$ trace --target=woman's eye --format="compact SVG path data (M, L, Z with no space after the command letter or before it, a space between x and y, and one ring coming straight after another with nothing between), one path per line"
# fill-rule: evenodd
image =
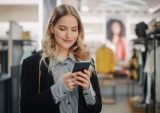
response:
M60 28L61 32L62 31L66 30L64 28Z
M75 32L78 30L76 29L71 30L74 32Z

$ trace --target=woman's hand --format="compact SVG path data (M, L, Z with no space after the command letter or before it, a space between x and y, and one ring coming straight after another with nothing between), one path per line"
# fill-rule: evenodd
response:
M84 74L83 72L77 72L76 71L77 75L75 75L75 83L83 88L84 90L89 89L90 85L90 80L91 72L88 70L84 70Z
M63 81L66 87L71 91L74 89L75 85L76 85L74 81L75 81L74 76L76 76L76 73L67 73L63 75Z

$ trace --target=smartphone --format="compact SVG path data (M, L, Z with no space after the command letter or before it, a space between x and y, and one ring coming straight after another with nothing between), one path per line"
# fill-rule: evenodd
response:
M79 61L81 62L76 62L75 64L72 72L82 71L83 73L84 69L88 70L91 63L90 61Z

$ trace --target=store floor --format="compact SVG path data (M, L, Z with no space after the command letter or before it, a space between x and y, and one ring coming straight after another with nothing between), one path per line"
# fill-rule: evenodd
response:
M116 104L111 105L103 104L102 108L102 112L100 113L131 113L129 109L129 107L127 103L127 99L126 98L122 98L119 100L118 98Z
M139 82L134 82L134 83L131 81L127 81L129 80L122 78L124 79L116 79L116 103L114 104L103 104L102 108L102 112L100 113L131 113L130 108L129 110L128 99L134 95L134 96L137 95L142 95L143 93L142 94L143 88L137 83ZM112 93L112 89L109 87L105 88L107 87L101 87L101 91L102 95L111 95ZM134 91L132 88L133 84L134 86Z

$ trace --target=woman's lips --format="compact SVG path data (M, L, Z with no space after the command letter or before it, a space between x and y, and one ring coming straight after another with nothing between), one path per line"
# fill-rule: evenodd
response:
M74 42L73 41L73 40L63 40L68 43Z

